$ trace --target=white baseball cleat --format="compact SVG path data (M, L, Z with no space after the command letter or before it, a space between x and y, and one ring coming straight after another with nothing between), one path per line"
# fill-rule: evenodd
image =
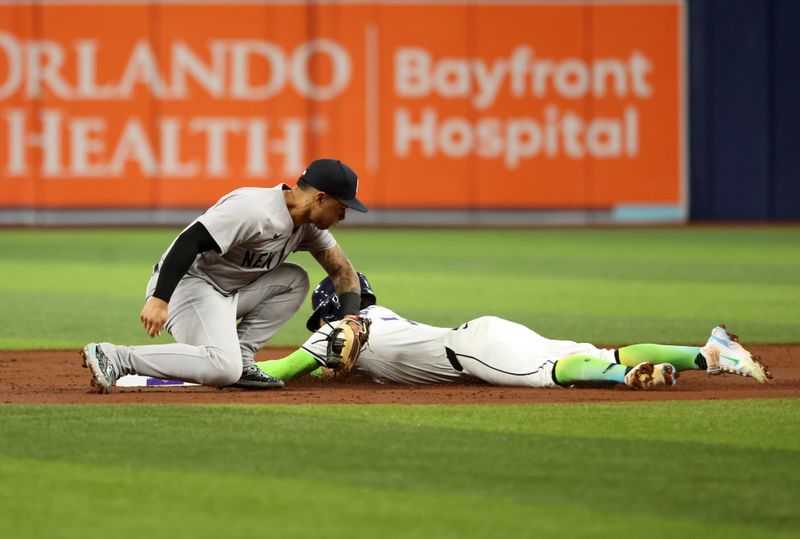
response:
M754 356L740 345L737 336L728 332L726 326L722 325L714 328L706 345L699 350L706 359L707 363L707 373L712 374L732 373L753 378L760 383L768 383L772 376L767 367L760 360L759 356Z
M655 365L648 362L643 362L632 368L625 376L625 384L635 390L645 390L664 385L670 386L675 385L678 377L678 371L670 363L663 363Z
M114 384L118 377L115 369L111 362L97 343L89 343L82 349L81 354L83 361L83 367L88 368L92 375L92 379L91 384L97 393L110 393Z

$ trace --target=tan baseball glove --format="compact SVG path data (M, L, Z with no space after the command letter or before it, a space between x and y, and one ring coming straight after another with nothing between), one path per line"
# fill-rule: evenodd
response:
M348 317L336 323L327 338L328 342L325 361L327 367L334 369L337 374L346 374L352 369L361 351L369 340L370 319L364 317L352 318Z

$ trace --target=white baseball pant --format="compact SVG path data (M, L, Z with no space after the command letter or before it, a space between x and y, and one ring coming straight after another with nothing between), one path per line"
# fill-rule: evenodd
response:
M548 339L522 325L492 316L487 316L472 320L445 335L444 342L448 359L455 369L495 385L510 386L551 387L556 386L552 376L556 360L575 354L586 354L614 363L614 350L600 349L591 344Z

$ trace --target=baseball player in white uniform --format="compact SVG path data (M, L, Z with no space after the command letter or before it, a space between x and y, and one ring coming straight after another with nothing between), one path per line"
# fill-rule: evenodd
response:
M639 344L616 349L603 349L587 343L548 339L522 325L493 316L479 317L452 329L430 326L409 320L387 308L376 304L376 298L365 276L359 274L362 292L362 309L358 315L371 321L369 341L358 357L354 368L378 381L412 384L451 382L467 375L495 385L541 387L624 384L637 390L675 384L680 370L706 369L711 373L729 372L751 377L763 384L771 376L765 366L742 347L735 336L728 333L724 326L714 328L706 346L702 347L649 344ZM306 324L314 333L298 351L283 359L260 362L259 367L268 374L285 380L314 370L325 363L328 336L332 327L330 322L342 317L333 284L326 278L317 286L312 297L314 312Z
M234 386L259 389L282 386L283 382L262 372L254 364L254 355L299 308L308 293L309 285L307 273L301 266L285 262L288 255L297 250L310 251L328 274L337 294L341 294L344 314L356 314L360 306L360 285L354 268L327 229L344 219L347 207L364 213L367 209L356 197L358 178L351 168L338 160L320 159L310 164L293 189L283 184L270 188L242 188L227 194L186 228L169 247L154 268L146 290L146 301L140 319L151 338L160 335L164 327L176 339L174 344L139 346L122 346L109 343L89 343L82 351L85 366L91 371L93 385L99 393L108 393L119 376L135 374L221 387Z

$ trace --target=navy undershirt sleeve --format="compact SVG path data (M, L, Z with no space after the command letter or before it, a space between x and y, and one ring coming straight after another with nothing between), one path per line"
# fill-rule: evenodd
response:
M220 252L220 248L207 229L202 223L197 222L181 233L166 256L159 270L159 275L153 296L168 302L179 282L191 266L198 254L212 250Z

